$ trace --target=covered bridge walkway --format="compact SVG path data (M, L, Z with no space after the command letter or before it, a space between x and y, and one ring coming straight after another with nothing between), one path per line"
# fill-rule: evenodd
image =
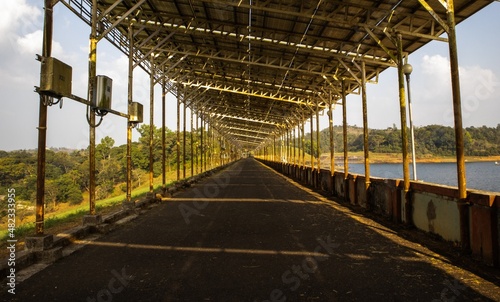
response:
M403 230L384 226L281 175L254 159L248 158L237 162L153 207L132 221L101 237L76 241L73 246L84 245L78 251L60 260L17 285L16 296L1 292L14 301L318 301L498 301L500 294L497 278L485 270L478 274L467 269L467 265L457 266L453 257L446 257L399 235Z

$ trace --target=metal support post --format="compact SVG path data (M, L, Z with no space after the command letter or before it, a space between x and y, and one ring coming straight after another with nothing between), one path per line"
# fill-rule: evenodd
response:
M128 205L132 203L131 197L132 185L132 161L131 157L132 139L132 125L129 118L128 120L127 125L127 146L126 157L127 163L126 172L127 170L126 179L126 187L127 185L126 194L126 199L125 203ZM128 30L129 45L128 64L128 92L127 96L128 102L128 109L130 114L130 106L133 101L133 64L134 66L133 55L134 44L133 33L133 27L130 23Z
M275 152L276 146L276 136L273 136L273 150L272 161L275 161L275 156L276 150Z
M151 65L150 76L150 116L149 139L149 191L152 195L153 191L153 165L154 161L153 152L154 125L154 86L155 82L154 79L155 75L154 68L154 54L151 54L150 67Z
M191 167L190 174L191 172L191 177L194 176L194 137L193 133L194 127L194 122L193 117L194 119L194 113L192 109L190 111L190 153L191 163Z
M313 114L311 114L310 123L310 147L311 145L310 152L311 152L310 157L311 162L310 163L311 167L311 171L314 171L314 151L313 126Z
M166 188L166 85L165 76L163 76L162 81L162 187L165 194Z
M305 167L305 121L301 126L300 130L301 132L301 163L302 167Z
M398 50L397 54L398 62L398 77L399 89L400 109L401 129L402 145L403 167L403 176L404 204L405 213L404 222L408 223L411 221L410 212L411 205L410 204L409 193L408 195L410 184L409 162L408 155L408 139L407 128L406 109L405 90L404 83L403 62L403 58L402 54L403 50L402 45L402 38L401 34L397 34L397 38Z
M447 20L449 29L448 38L450 57L451 79L453 98L453 106L456 150L457 172L458 187L460 202L459 201L460 221L460 229L462 249L466 251L470 250L469 212L466 198L467 198L466 180L465 159L464 140L461 105L461 99L457 42L455 27L455 21L454 0L447 0L448 7L447 12Z
M204 130L205 128L203 119L201 119L200 138L200 168L201 172L207 171L206 170L206 166L203 165L205 164L204 157Z
M90 116L89 121L90 125L89 130L89 209L90 215L95 215L96 186L95 151L95 119L96 115L93 110L88 110ZM92 14L89 57L88 84L88 100L92 102L95 87L94 87L96 80L97 41L97 0L93 0L92 10Z
M464 144L464 139L462 118L460 85L457 41L455 26L455 22L454 1L450 0L447 0L448 5L447 18L449 30L448 35L448 40L450 57L451 79L453 98L453 106L456 150L457 170L457 175L459 194L459 199L465 199L467 196L466 188Z
M37 176L36 207L36 214L35 231L36 235L44 235L44 230L45 186L46 151L47 116L48 111L47 105L49 101L49 96L40 95L39 110L38 137L37 162ZM44 0L44 20L42 54L43 57L50 57L52 50L53 18L53 1L49 0Z
M370 169L369 152L368 129L367 107L366 84L366 77L365 62L363 61L361 62L362 72L362 96L363 118L363 127L364 149L364 156L365 178L365 189L367 193L370 185Z
M204 123L202 125L203 132L202 133L205 137L205 142L203 146L202 152L203 164L203 170L206 171L207 171L207 156L208 146L207 141L209 141L208 132L207 130L208 126L205 120ZM203 136L202 137L203 139Z
M345 79L342 79L342 104L343 128L343 132L344 164L344 180L347 180L349 171L348 150L347 129L348 128L347 121L347 111L346 96L346 92L345 85L346 87Z
M186 98L185 100L186 92L184 88L183 90L184 97L183 106L183 132L182 151L182 157L183 175L183 179L187 178L186 177Z
M296 150L296 140L297 142L296 134L296 130L294 126L293 131L292 145L293 157L293 164L296 165L297 165Z
M292 130L289 128L287 132L288 134L288 163L291 163L292 155Z
M333 122L333 107L331 95L330 94L329 103L328 117L329 119L329 130L330 150L330 168L331 176L333 176L335 172L335 168L334 149L334 143Z
M180 97L181 91L180 93L180 88L178 85L177 94L177 108L176 133L176 147L177 161L176 165L177 173L177 181L181 180L180 179Z
M201 145L197 141L196 150L195 148L196 158L195 157L196 164L196 174L199 174L199 157ZM199 136L198 131L200 130L199 125L199 118L197 114L196 115L196 127L198 138L199 141Z
M410 76L412 71L412 67L411 64L404 64L403 67L403 71L405 75L406 79L407 86L408 102L408 108L410 127L411 144L412 156L413 176L413 180L417 180L416 158L415 149L415 139L414 132L413 119L412 108L411 99Z
M319 174L321 169L320 152L320 133L319 114L319 106L317 106L316 117L316 136L317 154L317 171Z

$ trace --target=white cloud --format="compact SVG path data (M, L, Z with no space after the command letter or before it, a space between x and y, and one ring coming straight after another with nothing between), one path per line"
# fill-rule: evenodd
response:
M3 37L7 37L7 39L2 39L2 44L8 42L12 43L18 36L27 34L32 32L39 28L39 18L42 14L40 9L27 3L26 0L9 0L9 1L0 1L0 35Z
M416 103L415 107L419 108L418 103L424 103L421 106L421 116L422 120L433 118L432 120L422 122L422 124L428 124L437 123L449 125L453 125L453 114L450 65L449 59L440 55L425 55L422 59L420 66L421 70L418 81L414 87ZM493 71L479 66L460 66L459 70L462 107L462 114L465 125L481 125L494 123L491 112L498 112L500 106L494 100L499 98L500 94L500 81Z
M19 52L25 54L29 53L30 54L41 53L41 48L42 38L43 34L41 30L37 30L37 31L30 33L26 34L25 36L21 36L17 38L17 43Z
M425 86L417 90L421 94L422 100L425 100L434 102L440 99L447 98L450 94L451 89L450 72L450 65L448 59L440 55L432 55L434 56L425 55L422 59L420 66L422 71L422 80L425 84Z
M43 34L42 30L38 30L33 32L17 38L17 48L20 53L33 55L36 54L41 54L42 49L42 42ZM52 52L53 56L60 56L64 53L60 43L56 41L52 41Z

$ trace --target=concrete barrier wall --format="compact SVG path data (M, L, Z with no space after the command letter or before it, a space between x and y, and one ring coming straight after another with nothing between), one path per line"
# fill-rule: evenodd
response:
M369 190L365 190L365 179L364 175L348 174L348 178L344 180L344 173L337 172L332 176L329 170L319 170L293 165L261 160L265 164L307 186L320 190L337 201L360 207L395 222L414 226L423 231L437 235L471 253L473 257L489 265L500 267L500 194L488 192L469 190L466 200L460 200L457 188L434 184L419 182L411 182L409 191L406 195L403 190L403 181L398 179L370 178Z
M420 183L411 183L410 190L412 220L414 225L418 228L424 231L439 235L445 240L454 242L461 243L461 221L460 217L458 191L452 188L437 185Z
M376 213L386 217L387 218L392 218L394 214L393 212L395 208L394 204L398 199L398 187L399 181L393 179L371 178L370 189L369 191L371 210Z
M344 173L335 173L333 177L334 187L334 191L331 193L336 197L343 198L347 200L348 200L347 187L347 181L344 177Z
M355 186L354 184L355 188L356 199L357 205L365 209L370 209L367 198L367 193L368 193L365 189L365 176L361 175L356 176Z
M499 219L500 211L498 210L500 198L500 196L491 195L484 192L476 191L469 192L468 200L470 201L469 221L470 245L473 256L478 259L491 265L500 264L500 246L499 233L500 228ZM496 238L496 242L490 239L491 238Z

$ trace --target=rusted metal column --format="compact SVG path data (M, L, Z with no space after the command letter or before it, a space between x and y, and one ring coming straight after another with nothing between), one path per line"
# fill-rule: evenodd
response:
M310 158L311 162L310 163L311 167L311 171L314 171L315 167L314 166L314 151L313 126L313 114L311 114L310 123L310 139L311 151Z
M293 164L296 165L297 165L296 152L296 140L297 142L296 134L296 130L294 126L293 129L293 134L292 143L293 159Z
M301 130L300 128L301 134L301 152L302 150L301 159L301 163L302 167L305 167L305 123L304 121L302 125L301 126Z
M402 145L403 167L403 186L405 202L405 213L404 222L411 222L410 211L410 202L408 193L410 185L409 161L408 156L408 141L406 111L406 107L403 65L403 56L402 35L397 33L397 42L398 50L397 55L398 63L398 81L399 89L400 109L401 129Z
M204 172L206 170L206 166L204 170L204 162L205 164L204 157L204 121L205 120L201 119L200 139L200 168L201 172Z
M162 82L162 187L165 192L166 189L166 103L166 83L164 73L161 74L163 75Z
M132 124L129 118L127 126L127 145L126 158L127 164L126 171L127 169L126 178L126 184L127 188L126 197L126 204L129 204L133 202L131 199L132 183L132 161L131 157L132 139ZM128 95L127 93L129 115L130 113L131 105L133 101L133 64L134 66L133 55L134 44L133 33L133 27L131 23L128 28L129 47L128 64Z
M190 151L191 165L190 174L191 172L191 177L194 176L194 136L193 132L194 128L194 113L191 107L190 113L191 111L190 124Z
M186 177L186 102L187 100L185 98L186 92L184 88L183 91L184 96L183 109L183 132L182 151L182 157L183 175L183 179L187 178Z
M321 168L320 153L320 133L319 114L319 106L317 106L316 117L316 136L317 154L317 172L319 173Z
M224 164L223 160L224 162L223 153L223 148L225 148L225 142L222 136L219 137L221 144L220 144L219 161L219 166L221 166Z
M342 101L343 131L343 143L344 153L343 151L344 157L344 180L347 180L349 171L348 158L348 150L347 129L347 113L346 94L346 90L345 85L346 87L345 79L342 79Z
M370 185L370 168L369 153L368 130L367 106L366 85L366 77L365 62L363 61L361 62L362 72L362 91L363 123L363 127L364 149L364 155L365 177L365 190L367 191Z
M91 216L96 214L95 206L96 194L96 186L95 182L96 178L95 159L95 119L96 115L93 110L88 110L89 114L89 121L90 125L89 130L89 212ZM88 100L92 102L95 87L94 86L96 82L96 71L97 49L97 0L93 0L92 9L92 14L89 55L88 88Z
M47 106L49 97L40 94L39 112L38 137L37 164L37 180L36 203L36 214L35 231L36 235L44 235L44 211L45 199L44 195L45 191L45 179L46 157L46 144L47 122ZM42 57L51 57L52 47L53 21L53 1L49 0L44 0L44 22L42 48Z
M205 120L203 131L205 132L205 144L203 147L203 154L202 152L203 159L204 171L207 171L207 159L209 148L209 126Z
M281 134L279 138L279 153L280 159L279 157L279 162L283 162L283 158L284 158L283 154L284 154L283 150L284 144L283 140L284 140L283 134Z
M211 166L210 158L211 158L210 154L211 150L211 141L210 124L207 122L205 123L206 127L206 148L204 153L205 161L204 159L205 165L205 170L210 170Z
M288 159L288 141L287 132L285 129L285 132L283 134L283 162L286 163Z
M454 121L456 152L457 170L457 176L459 195L460 200L459 204L460 220L460 232L462 249L466 251L470 251L469 211L467 201L466 177L465 162L464 138L462 121L461 100L457 44L457 40L455 28L454 0L447 0L448 5L447 16L448 28L449 26L448 38L450 57L451 79L453 98L453 105Z
M213 169L214 164L213 161L215 149L214 138L214 130L211 124L208 124L208 131L209 149L209 154L208 152L209 160L209 166L210 170Z
M287 132L288 136L288 158L287 162L290 163L291 163L292 153L292 145L291 147L292 141L292 130L290 129L289 128Z
M328 115L329 121L329 131L330 151L330 171L332 176L334 175L335 169L334 148L334 143L333 122L333 106L331 96L330 94L329 105Z
M211 128L209 123L206 123L206 142L205 159L205 168L206 170L210 170L211 168Z
M176 146L177 164L176 162L177 176L176 178L178 182L180 179L180 103L181 93L179 85L177 88L177 107L176 134Z
M456 148L457 170L457 175L459 194L459 199L464 199L467 197L466 186L466 180L464 148L464 141L462 117L461 104L461 96L460 87L459 68L456 33L455 26L454 1L448 0L448 5L447 18L449 30L448 35L448 40L450 57L451 79L453 98L453 103L454 121Z
M196 164L196 174L199 174L199 164L200 144L201 143L197 142L195 152L196 156L195 160ZM200 133L199 135L198 131L200 130L199 125L199 118L197 113L196 115L196 129L198 138L197 139L199 140Z
M273 136L273 150L272 161L275 161L275 156L276 150L275 152L276 146L276 136Z
M150 67L151 65L150 76L150 119L149 136L150 134L149 141L149 192L153 194L153 164L154 160L153 155L153 147L154 125L154 86L155 82L154 80L155 76L154 67L154 54L151 54Z
M296 144L297 152L296 154L297 158L297 166L300 166L300 125L297 125L297 136L295 144Z

